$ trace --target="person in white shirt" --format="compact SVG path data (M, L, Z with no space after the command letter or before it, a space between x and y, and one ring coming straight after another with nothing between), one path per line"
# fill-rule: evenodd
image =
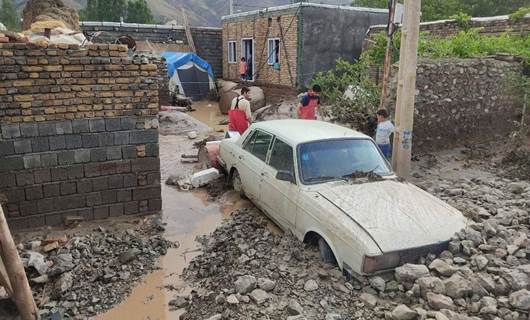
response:
M387 159L391 159L391 150L390 135L394 132L395 128L391 121L388 119L389 115L387 110L383 109L379 109L376 114L378 123L376 133L376 142L383 154Z

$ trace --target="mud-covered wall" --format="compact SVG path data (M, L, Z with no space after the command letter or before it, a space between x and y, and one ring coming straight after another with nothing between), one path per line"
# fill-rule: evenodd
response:
M500 61L492 58L482 59L454 59L420 60L417 68L416 98L413 137L413 152L424 152L482 142L492 141L507 136L514 128L514 121L518 120L522 112L522 108L516 101L508 88L515 75L522 73L521 63ZM395 104L397 73L395 68L387 108L393 112Z
M88 220L131 214L158 212L161 208L160 169L157 126L158 100L157 66L144 59L129 59L125 45L91 45L83 48L73 45L50 45L45 48L30 44L0 44L0 197L11 227L16 229L48 225L60 225L67 216L80 216Z
M301 46L298 64L299 77L298 82L300 86L307 85L317 72L326 71L334 67L338 59L342 58L351 61L359 58L363 45L363 41L370 26L385 23L388 18L388 14L385 10L367 9L350 10L330 8L312 7L302 7L299 19L301 26L299 32Z

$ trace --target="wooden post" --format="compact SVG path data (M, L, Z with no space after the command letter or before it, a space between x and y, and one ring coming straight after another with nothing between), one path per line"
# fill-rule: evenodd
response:
M185 30L185 32L187 39L188 45L191 52L196 53L196 48L195 46L193 37L189 23L187 14L184 8L181 8L181 12L182 12Z
M394 23L397 0L389 0L389 17L387 27L387 40L385 56L383 68L383 74L381 91L380 102L380 109L383 109L385 106L385 100L388 93L389 81L391 70L392 61L393 45L393 37L395 30L395 25Z
M13 297L13 291L7 275L7 273L0 254L0 286L3 286L7 293L10 297ZM0 245L0 253L2 249Z
M24 268L19 256L5 217L2 207L0 206L0 242L2 258L6 269L7 275L11 284L13 292L12 298L17 306L22 319L25 320L33 320L38 319L38 314L36 305L32 295L31 289L28 282Z
M421 16L421 0L405 0L405 9L404 20L401 31L402 31L399 69L398 80L398 90L396 106L396 131L394 135L393 162L394 169L397 175L401 177L406 178L410 175L414 108L415 99L416 83L417 54L418 48L420 16Z

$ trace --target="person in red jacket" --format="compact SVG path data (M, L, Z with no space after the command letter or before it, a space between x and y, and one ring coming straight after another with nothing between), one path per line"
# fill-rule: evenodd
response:
M320 104L320 99L321 87L316 83L311 89L309 89L307 93L302 96L298 109L298 115L300 119L316 120L316 111Z
M247 129L252 121L250 102L251 99L250 94L250 89L247 87L243 87L241 90L241 95L234 98L232 102L231 107L228 113L229 119L229 131L236 132L242 135Z

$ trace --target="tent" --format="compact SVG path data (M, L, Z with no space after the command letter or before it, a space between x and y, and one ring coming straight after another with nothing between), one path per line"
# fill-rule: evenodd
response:
M170 91L175 94L178 93L191 98L194 100L200 100L207 97L211 90L215 90L214 74L212 68L209 63L192 53L176 52L168 52L163 53L162 55L166 60L168 72Z

